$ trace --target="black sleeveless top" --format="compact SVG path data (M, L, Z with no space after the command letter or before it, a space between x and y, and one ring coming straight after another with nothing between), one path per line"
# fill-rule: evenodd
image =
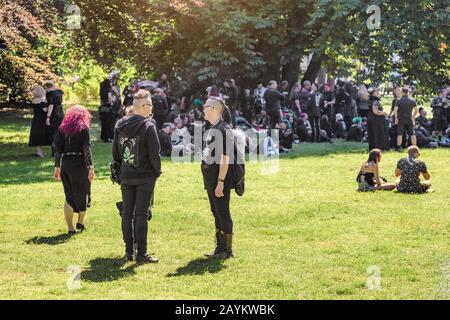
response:
M362 182L364 178L364 181L370 186L375 186L374 177L375 179L375 177L374 173L372 173L360 171L357 178L357 182Z

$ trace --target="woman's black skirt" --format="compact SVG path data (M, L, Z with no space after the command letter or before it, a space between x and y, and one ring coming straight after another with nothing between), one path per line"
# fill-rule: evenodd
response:
M42 113L42 115L38 114L34 115L31 126L29 142L29 146L48 146L52 144L52 140L51 140L49 131L45 123L46 119L45 113Z
M83 156L65 156L62 158L61 169L61 179L63 184L66 201L73 209L77 213L86 211L90 200L90 183L88 177L89 170L86 165Z
M375 116L371 115L368 119L368 134L369 150L377 148L381 150L389 150L389 136L387 123L384 116Z

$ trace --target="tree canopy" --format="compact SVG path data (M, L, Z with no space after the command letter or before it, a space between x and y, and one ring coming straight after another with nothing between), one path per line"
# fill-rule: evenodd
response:
M70 0L81 9L81 29L54 32L56 22L48 17L54 17L55 3L63 7L70 1L16 1L0 0L3 5L0 10L2 29L0 36L2 54L0 83L10 87L14 83L21 83L19 90L34 79L53 73L60 74L58 68L69 60L72 64L89 57L106 69L122 69L126 66L133 66L138 74L155 75L163 72L200 85L219 79L231 77L242 83L253 84L258 81L279 80L286 79L292 84L300 78L314 80L321 65L333 76L349 76L359 80L381 83L390 79L396 72L404 82L417 81L419 87L427 93L448 82L450 66L448 42L450 15L447 0L420 0L412 2L407 0L386 1L374 0L192 0ZM366 23L370 16L366 9L371 5L378 5L381 12L380 29L369 29ZM303 57L313 54L309 69L300 76L300 62ZM47 50L56 36L67 51L57 49ZM65 60L55 65L52 57ZM59 22L64 22L62 15Z

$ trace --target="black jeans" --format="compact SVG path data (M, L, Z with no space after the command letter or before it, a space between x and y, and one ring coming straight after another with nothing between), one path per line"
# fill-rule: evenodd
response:
M275 129L277 124L279 124L281 121L280 111L275 111L277 112L272 112L268 113L269 119L270 130L271 129Z
M223 191L224 196L220 198L216 198L214 191L208 191L208 196L213 216L214 216L216 229L223 231L226 234L233 234L233 222L231 217L230 208L230 191Z
M320 117L312 117L314 116L310 117L310 122L312 130L312 142L320 142L320 129L321 131L320 124Z
M142 257L147 254L147 244L148 222L149 208L152 201L153 193L156 181L152 180L145 184L139 185L130 185L122 184L121 186L123 203L122 222L122 229L123 237L126 247L126 252L131 255L133 252L133 237L137 244L138 256ZM133 235L133 228L134 229L134 237Z

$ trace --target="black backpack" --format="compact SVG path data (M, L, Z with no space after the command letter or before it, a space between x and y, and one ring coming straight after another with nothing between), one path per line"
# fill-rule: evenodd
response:
M243 196L245 189L245 142L246 144L245 133L240 129L234 129L232 131L235 143L234 148L234 162L230 166L232 173L232 180L234 185L235 191L238 196Z

